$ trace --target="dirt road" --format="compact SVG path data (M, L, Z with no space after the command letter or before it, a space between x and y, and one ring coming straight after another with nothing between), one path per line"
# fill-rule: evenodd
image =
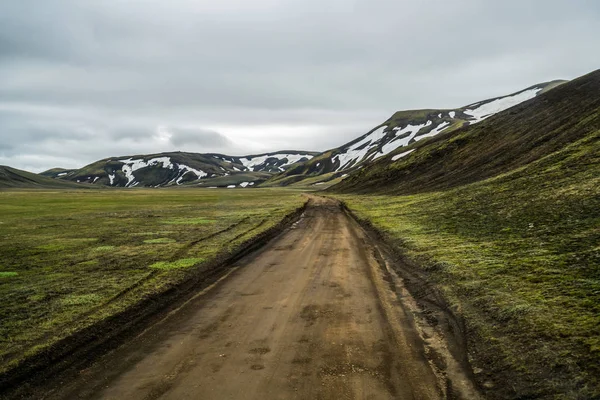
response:
M424 347L411 315L403 307L374 255L374 250L362 229L342 211L335 202L315 197L300 221L256 254L239 262L228 275L130 342L104 357L87 370L81 371L79 378L64 385L48 398L151 399L435 399L444 397L444 387L424 355Z

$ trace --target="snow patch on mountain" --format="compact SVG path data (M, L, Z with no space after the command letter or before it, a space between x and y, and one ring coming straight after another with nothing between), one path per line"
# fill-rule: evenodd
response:
M180 171L184 171L181 175L182 178L185 175L189 172L190 172L196 175L198 180L209 175L206 172L192 168L186 165L180 164L178 164Z
M173 169L173 165L169 157L158 157L146 161L139 159L135 160L131 158L118 160L123 163L122 170L125 174L128 181L125 187L134 186L132 184L135 178L133 172L139 169L144 168L151 166L157 166L158 164L162 164L163 168Z
M474 119L468 122L472 124L478 123L491 116L530 99L534 98L542 88L533 88L516 94L512 96L503 97L483 104L475 108L469 108L463 112ZM482 103L477 103L469 107L474 107Z
M333 162L339 161L341 165L335 170L338 171L346 168L352 164L362 161L366 155L373 147L368 144L375 145L384 135L384 130L388 127L384 125L374 131L358 142L352 145L342 153L335 156L334 155Z
M415 141L418 141L425 138L434 136L440 133L447 128L450 124L449 122L444 122L440 124L440 125L433 129L428 133L418 136L414 137Z
M139 182L135 182L134 171L144 168L156 166L178 171L177 176L168 183L174 182L179 185L184 176L189 173L196 175L196 179L200 179L208 175L205 171L198 170L183 164L173 163L170 157L158 157L147 160L127 158L118 160L123 163L121 169L129 181L124 185L127 187L133 187L140 183ZM113 185L115 176L109 174L110 185Z
M298 154L269 154L260 156L239 158L240 162L249 170L254 171L256 167L264 164L267 160L275 158L275 159L282 160L287 159L286 163L279 166L279 170L283 171L285 166L286 167L297 162L303 158L310 160L313 156L312 155Z
M394 128L395 136L399 137L383 145L381 151L373 158L376 159L388 154L398 148L407 146L417 134L420 130L431 125L432 125L432 121L426 121L428 122L418 125L412 125L410 124L403 128L398 127Z
M416 150L414 149L412 149L405 152L397 154L392 157L392 161L397 161L397 160L410 154L414 151Z
M207 176L209 175L203 171L192 168L183 164L177 164L179 171L177 176L170 181L169 180L169 184L174 182L173 181L178 185L180 185L182 181L186 174L191 173L195 175L197 180Z

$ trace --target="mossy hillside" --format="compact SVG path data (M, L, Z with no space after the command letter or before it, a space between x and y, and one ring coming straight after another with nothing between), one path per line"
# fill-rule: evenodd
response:
M519 373L514 379L521 395L554 398L591 398L600 394L600 234L600 131L595 131L582 139L529 165L481 182L445 191L401 196L339 195L358 216L372 222L424 270L431 281L437 284L460 313L464 315L471 331L471 347L476 367L482 367L492 380L511 371Z
M469 105L454 109L428 109L406 110L396 112L389 119L378 125L365 134L339 147L327 151L316 156L308 162L300 163L273 177L263 184L263 186L272 186L307 185L301 181L334 172L351 173L362 167L369 166L373 163L372 159L382 150L383 146L399 138L394 130L396 128L404 128L410 125L426 125L417 133L416 138L429 133L441 124L445 124L443 131L446 138L459 129L468 125L468 121L473 118L464 111L472 107ZM348 148L364 139L370 134L381 127L385 127L384 135L376 147L369 144L362 145L362 150L367 146L371 147L361 161L344 166L344 170L339 170L340 166L334 156L345 152ZM540 93L544 93L565 83L565 81L554 81L535 85L524 90L536 89L541 88ZM391 157L386 157L374 163L381 165L389 164ZM478 102L477 104L492 102L501 98L493 98ZM396 153L400 153L407 150L407 147L399 148ZM409 145L414 146L417 141L412 141Z
M213 178L204 178L200 181L193 181L188 183L188 185L204 187L226 187L232 185L239 187L240 184L244 182L254 182L253 186L257 186L273 175L273 174L261 172L236 172L226 176L221 176Z
M74 189L79 188L84 188L84 185L79 185L73 182L65 182L60 180L56 180L48 177L5 166L0 166L0 189L23 188L70 188Z
M287 186L308 187L311 183L318 182L320 177L322 182L327 180L326 175L335 174L337 178L343 174L349 174L364 166L371 164L371 161L358 162L338 171L340 164L335 160L335 156L343 152L350 146L362 140L368 135L382 127L386 127L385 134L386 139L383 139L382 143L387 143L397 137L393 129L397 127L401 128L410 125L420 125L430 122L429 127L421 129L420 134L425 134L438 125L445 122L449 124L444 132L451 132L463 126L467 118L460 110L425 109L427 110L409 110L397 112L385 122L375 127L365 134L339 147L323 153L306 162L298 164L271 178L261 185L262 187ZM382 146L371 148L364 157L368 159L380 151ZM450 111L455 111L457 115L453 119L448 115Z
M573 81L565 83L526 102L493 116L478 124L443 133L398 150L355 172L332 189L337 191L357 193L407 194L411 193L446 189L482 180L524 166L583 138L600 128L600 71L596 71ZM409 155L393 161L393 156L409 149L416 150Z
M338 152L334 149L317 155L310 160L305 162L298 163L292 166L285 171L272 177L262 184L261 187L266 187L287 186L300 181L309 177L314 177L329 173L334 170L334 165L332 159Z
M293 176L285 177L277 181L275 186L270 180L267 184L260 185L262 187L272 187L283 186L287 188L303 189L307 191L322 190L338 183L348 175L344 172L332 172L319 175L313 175L304 177L300 179L298 176Z
M3 300L0 310L0 371L78 330L116 313L151 294L159 292L185 278L191 273L200 271L220 253L232 251L245 241L277 224L286 215L303 204L305 200L298 192L277 190L202 190L182 189L58 191L0 191L0 296Z
M60 176L63 176L75 170L70 169L66 169L57 167L58 168L52 168L38 174L40 175L52 178L56 178Z

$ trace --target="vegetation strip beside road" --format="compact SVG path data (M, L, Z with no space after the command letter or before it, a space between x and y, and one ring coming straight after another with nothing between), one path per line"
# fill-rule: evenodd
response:
M4 300L0 308L0 387L8 385L29 372L41 368L82 347L114 337L180 298L190 291L205 286L226 272L227 262L258 247L299 216L307 200L294 190L236 190L22 191L0 191L0 294Z
M480 384L486 382L491 397L530 396L534 397L589 398L600 396L600 246L600 149L589 141L584 141L527 167L489 180L446 191L403 196L375 195L337 195L358 218L374 226L409 264L418 266L423 275L440 289L452 307L467 320L470 354ZM512 385L491 387L493 381L508 382Z

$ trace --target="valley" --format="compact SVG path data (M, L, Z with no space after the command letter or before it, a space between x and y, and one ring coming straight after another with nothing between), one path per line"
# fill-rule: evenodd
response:
M269 398L294 398L349 399L370 397L381 399L405 398L436 399L452 396L478 398L476 391L468 382L465 371L458 368L450 372L435 369L428 359L411 310L397 306L402 283L379 265L376 245L357 224L347 217L335 201L312 197L302 217L280 236L255 254L232 264L227 277L208 290L199 293L116 352L110 353L63 385L43 389L47 398L161 398L170 399L193 398L213 399L234 398L258 399ZM398 288L390 289L391 279L398 284Z
M600 1L461 1L277 0L161 1L1 0L0 5L0 400L600 400Z
M0 168L0 336L0 398L173 398L306 398L591 399L600 397L600 70L575 79L535 85L516 93L451 110L402 110L367 133L342 146L323 152L284 151L248 157L178 152L107 158L77 170L52 169L38 175L8 167Z

